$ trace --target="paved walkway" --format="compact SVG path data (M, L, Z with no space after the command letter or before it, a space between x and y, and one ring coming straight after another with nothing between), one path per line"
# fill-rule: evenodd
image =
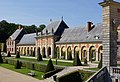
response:
M24 75L10 70L0 67L0 82L43 82L43 81L36 79L30 76Z

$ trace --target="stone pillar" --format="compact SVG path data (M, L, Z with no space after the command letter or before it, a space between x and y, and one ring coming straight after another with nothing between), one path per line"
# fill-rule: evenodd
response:
M87 54L87 61L90 61L89 58L90 60L89 55L89 50L90 49L86 50Z
M65 54L66 52L65 56L66 54L65 59L69 58L68 57L68 53L66 49Z
M61 60L61 46L59 49L60 56L59 54L60 57L59 57Z
M98 55L98 50L96 50L96 61L98 61L99 53Z
M108 0L110 1L105 1L99 4L103 7L103 14L102 12L103 17L103 21L102 25L103 23L102 28L103 40L102 44L103 42L103 50L102 63L103 67L106 66L117 66L117 29L116 29L119 24L120 24L120 20L117 19L120 19L120 11L117 10L120 10L120 3L113 1Z
M74 55L75 55L74 51L74 47L72 50L72 59L74 59Z

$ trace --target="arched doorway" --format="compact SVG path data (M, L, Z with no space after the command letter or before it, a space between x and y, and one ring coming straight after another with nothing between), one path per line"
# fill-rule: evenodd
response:
M59 58L60 56L60 50L58 46L56 49L56 52L55 57Z
M36 47L34 47L33 53L33 57L35 57L36 53L35 54L36 50Z
M27 57L29 54L29 47L27 47Z
M96 59L96 50L94 46L91 46L89 50L89 60L91 61L95 61Z
M72 51L70 45L67 49L67 58L68 60L72 60Z
M65 59L66 53L65 52L65 48L64 45L61 49L61 59Z
M47 56L51 58L50 55L51 57L51 47L48 47L47 52Z
M74 58L77 53L79 56L79 50L78 46L75 46L74 49Z
M42 54L43 58L46 58L45 47L43 47L42 50Z
M24 57L26 54L26 46L24 49L24 55L23 53Z
M87 58L87 51L85 46L84 45L81 49L81 60L85 60L83 59Z
M103 49L101 45L98 49L98 61L100 61L102 56L102 51Z

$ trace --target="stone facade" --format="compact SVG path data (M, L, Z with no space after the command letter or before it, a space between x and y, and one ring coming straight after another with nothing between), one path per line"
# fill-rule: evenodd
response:
M102 61L104 67L105 66L117 66L117 60L116 62L117 58L117 28L120 23L120 13L119 11L120 7L120 3L116 2L111 0L112 1L107 0L109 1L106 1L99 4L103 7L103 15L102 13L103 17L103 21L102 25L103 24L102 28L103 36L103 43L102 41L103 47L103 57L102 55L103 63Z

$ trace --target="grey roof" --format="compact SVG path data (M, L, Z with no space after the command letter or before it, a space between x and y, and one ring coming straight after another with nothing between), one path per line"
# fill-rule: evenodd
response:
M12 40L16 40L16 39L19 35L23 29L23 28L19 29L18 29L10 36Z
M102 40L102 25L101 24L97 24L91 31L87 32L87 27L78 27L70 29L71 28L66 29L63 33L60 40L57 42L55 43L64 43L79 42L98 42Z
M22 45L33 44L34 46L35 42L35 39L36 33L32 33L30 34L25 34L22 38L18 44L18 45Z
M42 32L43 32L44 35L46 32L46 30L48 30L48 34L52 34L52 30L53 28L55 33L56 32L61 22L61 19L60 21L56 21L51 23L45 28L44 28Z

